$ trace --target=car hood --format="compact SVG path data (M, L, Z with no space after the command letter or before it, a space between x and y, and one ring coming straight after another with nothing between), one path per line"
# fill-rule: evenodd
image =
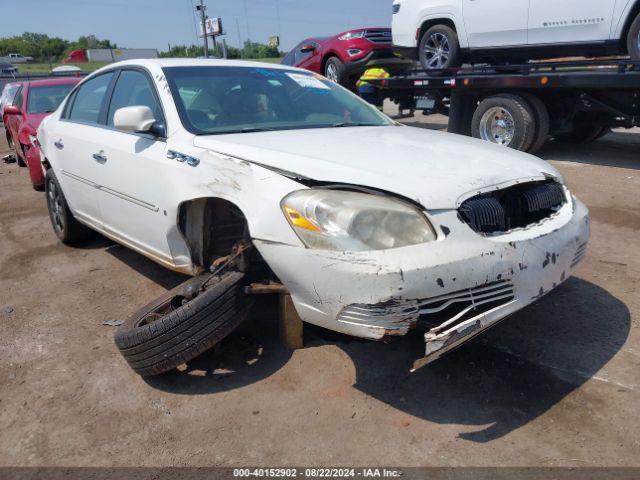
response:
M462 136L418 128L399 126L356 127L260 132L239 134L196 136L194 143L197 147L240 159L316 181L357 185L391 192L420 203L427 209L443 209L456 208L465 197L495 186L511 184L521 181L544 179L549 176L561 178L560 174L549 164L533 156L482 141Z

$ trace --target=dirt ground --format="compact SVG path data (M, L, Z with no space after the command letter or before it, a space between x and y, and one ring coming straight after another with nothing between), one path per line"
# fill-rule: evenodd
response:
M120 318L183 279L133 252L102 238L77 249L61 245L51 231L43 193L31 190L26 169L13 164L0 164L0 465L57 466L239 466L395 465L400 466L637 466L640 458L640 254L640 130L613 133L593 144L574 146L549 143L539 154L559 168L573 190L591 209L593 230L589 253L578 274L552 293L473 342L411 375L408 370L424 349L420 333L385 344L358 340L307 327L305 349L289 352L279 345L274 310L258 308L241 330L183 370L145 381L131 371L113 345L114 328L102 322ZM429 128L443 128L442 117L417 117L405 122Z

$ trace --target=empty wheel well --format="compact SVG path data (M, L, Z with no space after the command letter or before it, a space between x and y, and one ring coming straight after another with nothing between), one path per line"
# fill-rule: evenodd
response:
M451 19L442 18L440 19L435 19L429 20L423 23L421 27L419 37L417 40L420 41L424 33L430 28L436 25L445 25L453 29L457 34L457 30L454 23Z
M178 228L185 239L191 253L192 262L197 266L205 270L209 269L215 259L229 254L235 244L241 240L250 238L246 218L242 212L235 204L220 198L199 198L182 203L179 208L178 219Z
M620 47L623 52L628 53L627 43L627 39L631 26L635 19L640 13L640 0L637 0L633 6L625 22L624 28L623 28L620 40Z

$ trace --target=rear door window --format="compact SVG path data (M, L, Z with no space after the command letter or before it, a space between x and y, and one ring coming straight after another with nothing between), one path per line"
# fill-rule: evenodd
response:
M84 123L95 124L99 124L100 115L108 88L112 80L114 73L110 72L98 76L89 80L79 87L75 96L68 118L69 120Z

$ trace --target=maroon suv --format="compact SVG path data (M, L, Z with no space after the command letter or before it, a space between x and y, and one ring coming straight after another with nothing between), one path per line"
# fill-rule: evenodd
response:
M320 38L307 38L290 51L283 59L281 63L287 65L303 68L323 75L332 80L345 86L351 86L363 73L367 64L373 60L393 59L391 29L385 28L364 28L348 31L332 37Z

